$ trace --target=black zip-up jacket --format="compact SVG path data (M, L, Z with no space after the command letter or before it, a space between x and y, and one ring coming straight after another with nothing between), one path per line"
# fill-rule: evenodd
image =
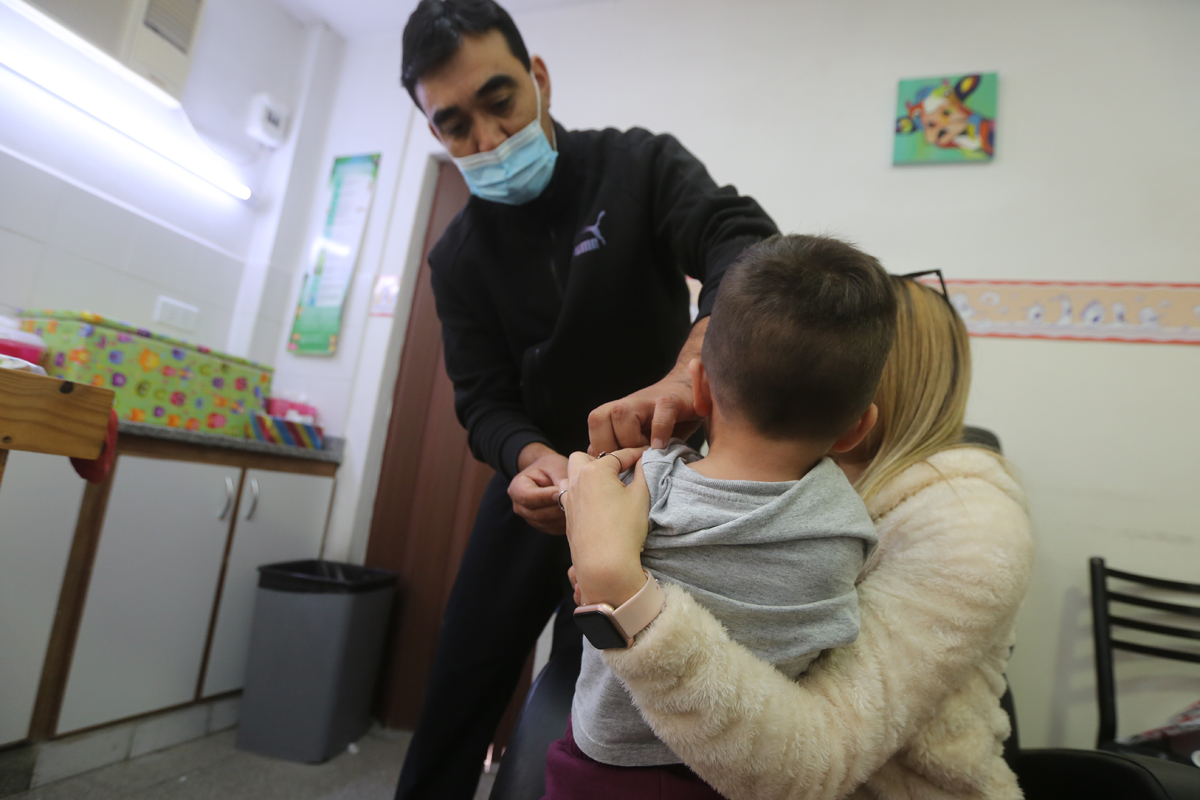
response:
M587 416L594 408L659 381L673 366L690 329L687 274L701 281L700 317L709 314L722 273L747 246L778 232L773 222L752 198L739 196L733 186L717 187L702 164L674 138L641 130L567 131L556 123L558 154L551 182L537 199L517 207L471 198L429 254L433 288L442 328L447 372L454 385L456 410L474 456L509 477L515 476L520 449L540 441L565 454L588 446Z

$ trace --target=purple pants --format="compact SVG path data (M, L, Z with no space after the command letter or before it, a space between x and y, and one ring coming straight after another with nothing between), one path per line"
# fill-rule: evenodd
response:
M722 796L684 765L674 765L643 767L624 767L608 765L594 760L581 751L574 740L569 719L565 736L551 745L547 753L546 776L546 794L543 800L633 800L724 800Z

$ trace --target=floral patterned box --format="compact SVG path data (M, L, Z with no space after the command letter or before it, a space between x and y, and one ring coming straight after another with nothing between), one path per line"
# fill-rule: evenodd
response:
M249 414L264 411L274 369L86 312L21 311L22 329L43 337L49 348L44 368L54 377L111 388L116 392L115 409L121 419L244 438Z

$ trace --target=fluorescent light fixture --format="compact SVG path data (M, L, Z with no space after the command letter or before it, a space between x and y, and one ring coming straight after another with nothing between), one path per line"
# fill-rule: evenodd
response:
M10 9L69 46L69 50L46 45L37 35L29 36L0 24L0 64L34 84L173 163L241 200L249 199L252 191L238 179L231 165L215 154L195 132L178 102L165 92L20 0L0 0L0 6ZM114 82L110 74L120 75L123 80ZM93 65L104 66L103 73L93 69Z
M21 0L0 0L0 4L8 7L85 56L93 62L145 92L168 109L178 109L182 106L179 101L160 87L115 59L38 9Z

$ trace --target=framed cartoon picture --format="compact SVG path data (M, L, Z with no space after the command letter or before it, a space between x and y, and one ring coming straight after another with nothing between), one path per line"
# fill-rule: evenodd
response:
M900 80L897 104L893 164L956 162L988 162L994 157L997 98L997 73L993 72L906 80Z

